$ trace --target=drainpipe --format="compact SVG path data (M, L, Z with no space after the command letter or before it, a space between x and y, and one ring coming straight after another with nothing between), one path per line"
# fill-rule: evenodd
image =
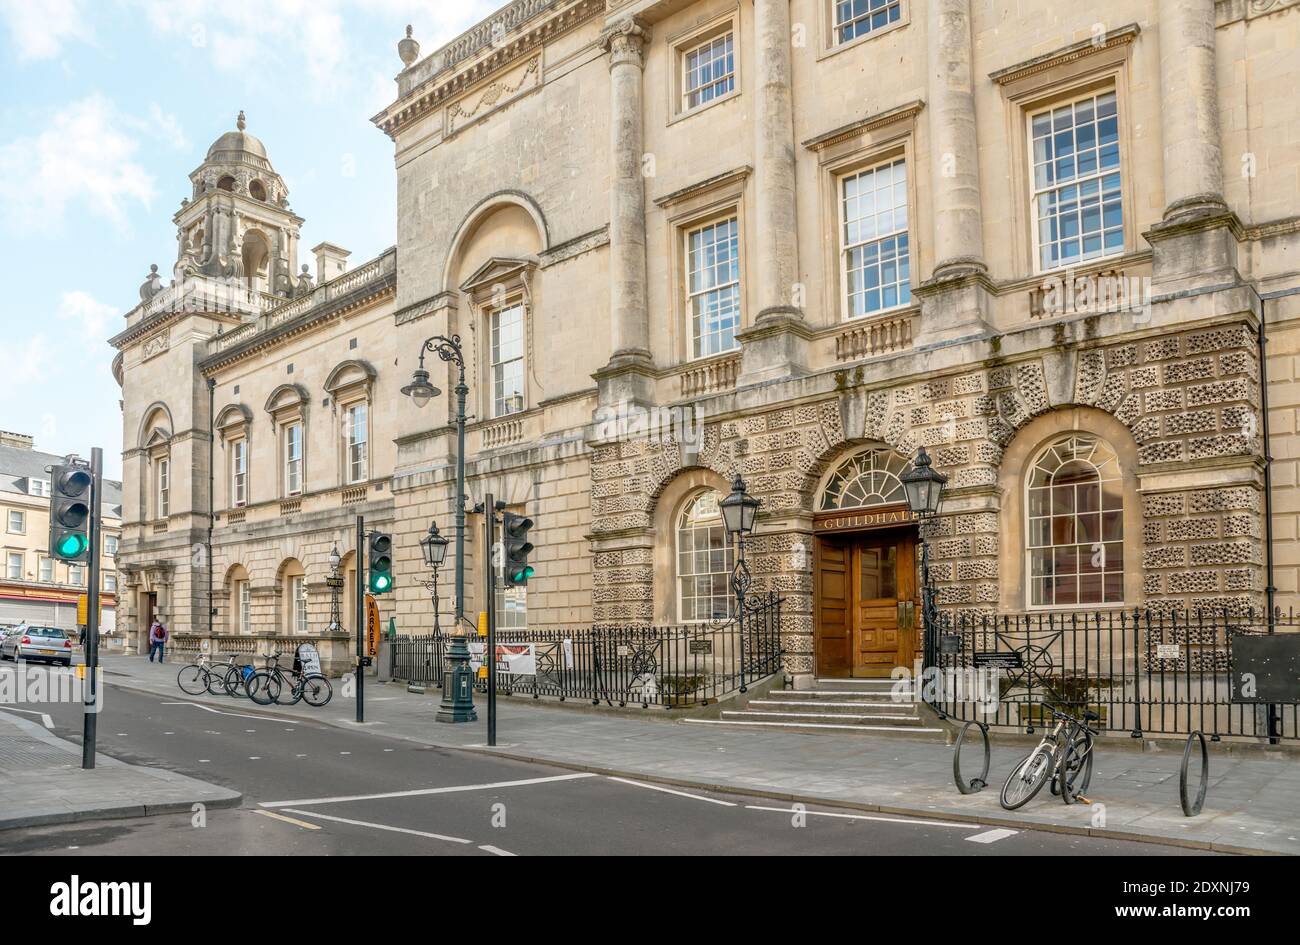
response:
M1266 303L1261 299L1260 322L1258 333L1258 349L1261 390L1261 405L1262 419L1261 430L1264 465L1264 535L1266 559L1266 581L1267 633L1274 634L1276 626L1276 591L1274 575L1273 515L1271 467L1273 459L1271 454L1269 428L1269 407L1267 377L1267 364ZM1278 744L1281 731L1278 705L1270 703L1265 711L1270 744Z
M209 485L208 495L209 501L206 549L207 561L207 602L208 606L207 625L207 636L210 642L213 635L215 610L213 594L213 536L215 513L215 497L214 493L215 473L214 467L215 457L214 449L215 443L215 379L210 377L207 381L209 400Z
M1267 627L1270 634L1275 633L1276 621L1276 593L1274 569L1272 478L1271 470L1272 460L1269 427L1269 408L1266 353L1267 338L1266 329L1266 304L1261 300L1260 321L1258 332L1258 350L1261 391L1261 406L1262 416L1261 431L1264 466L1264 516L1266 567L1266 585Z

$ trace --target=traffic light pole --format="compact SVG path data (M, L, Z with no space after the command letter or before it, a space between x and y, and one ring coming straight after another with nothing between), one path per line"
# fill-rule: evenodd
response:
M355 683L356 689L356 722L364 723L364 667L365 639L363 629L365 622L365 566L363 562L363 551L366 542L364 516L358 515L356 519L356 557L355 600L356 663Z
M95 768L98 705L98 659L100 592L100 550L102 543L102 448L94 447L91 452L91 504L88 552L89 556L86 625L86 641L84 653L85 669L87 678L84 692L82 768L87 770Z
M486 585L487 640L484 657L488 670L487 719L487 743L491 748L496 746L496 625L497 621L495 591L495 580L497 564L496 533L496 507L493 495L488 493L485 499L485 545L487 550Z

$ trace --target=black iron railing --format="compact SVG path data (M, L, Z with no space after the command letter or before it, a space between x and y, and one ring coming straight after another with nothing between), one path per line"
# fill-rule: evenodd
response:
M925 644L926 675L921 684L922 699L943 715L963 721L980 720L997 729L1031 732L1050 723L1052 709L1078 714L1088 709L1101 715L1101 728L1133 735L1183 735L1196 730L1213 737L1266 738L1275 741L1300 738L1300 684L1286 701L1264 702L1252 696L1245 660L1253 659L1249 642L1269 633L1266 615L1217 612L1161 612L1139 609L1081 613L1052 612L990 616L941 613ZM1276 614L1270 628L1278 635L1290 634L1299 646L1300 622L1294 614Z
M683 707L707 704L781 670L781 600L776 595L749 601L743 619L714 624L656 627L596 626L562 630L497 629L498 647L519 648L515 655L523 659L498 659L498 692L590 701L594 704ZM440 689L447 669L446 652L451 639L447 634L398 637L394 645L393 678ZM471 637L471 646L481 653L482 638ZM486 678L477 676L478 689L486 690Z

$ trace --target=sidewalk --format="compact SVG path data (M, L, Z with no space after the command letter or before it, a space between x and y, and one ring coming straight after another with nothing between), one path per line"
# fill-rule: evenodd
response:
M81 748L47 731L40 722L21 718L8 711L0 711L0 831L15 828L96 819L144 816L190 810L196 802L214 808L239 806L242 794L159 768L132 765L98 754L95 769L88 771L81 769Z
M354 723L355 701L342 698L336 681L334 700L326 707L260 707L227 697L189 697L180 692L174 677L182 663L151 664L143 657L113 656L104 662L105 682L174 699L316 720L434 746L487 751L507 757L813 804L974 821L994 825L1142 840L1228 852L1300 854L1300 755L1274 751L1228 751L1224 745L1211 745L1209 790L1202 815L1186 819L1178 803L1181 750L1100 744L1090 795L1095 804L1067 807L1046 791L1020 811L1007 812L998 803L998 788L1013 764L1028 752L1024 744L1002 745L995 734L988 790L962 797L953 784L951 747L895 736L812 734L682 724L662 712L633 717L575 705L558 706L505 696L498 701L498 747L486 749L485 699L476 693L477 724L449 725L435 722L439 694L420 696L366 679L366 724Z

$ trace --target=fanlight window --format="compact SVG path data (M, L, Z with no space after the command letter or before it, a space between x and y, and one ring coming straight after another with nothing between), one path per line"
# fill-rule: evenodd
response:
M912 466L909 462L892 451L880 449L859 453L851 457L837 468L827 483L820 506L821 510L842 510L905 503L906 497L899 477Z
M1116 455L1107 443L1086 434L1071 434L1057 439L1039 454L1031 470L1027 487L1027 538L1031 606L1062 606L1121 603L1123 599L1123 497L1121 473Z

